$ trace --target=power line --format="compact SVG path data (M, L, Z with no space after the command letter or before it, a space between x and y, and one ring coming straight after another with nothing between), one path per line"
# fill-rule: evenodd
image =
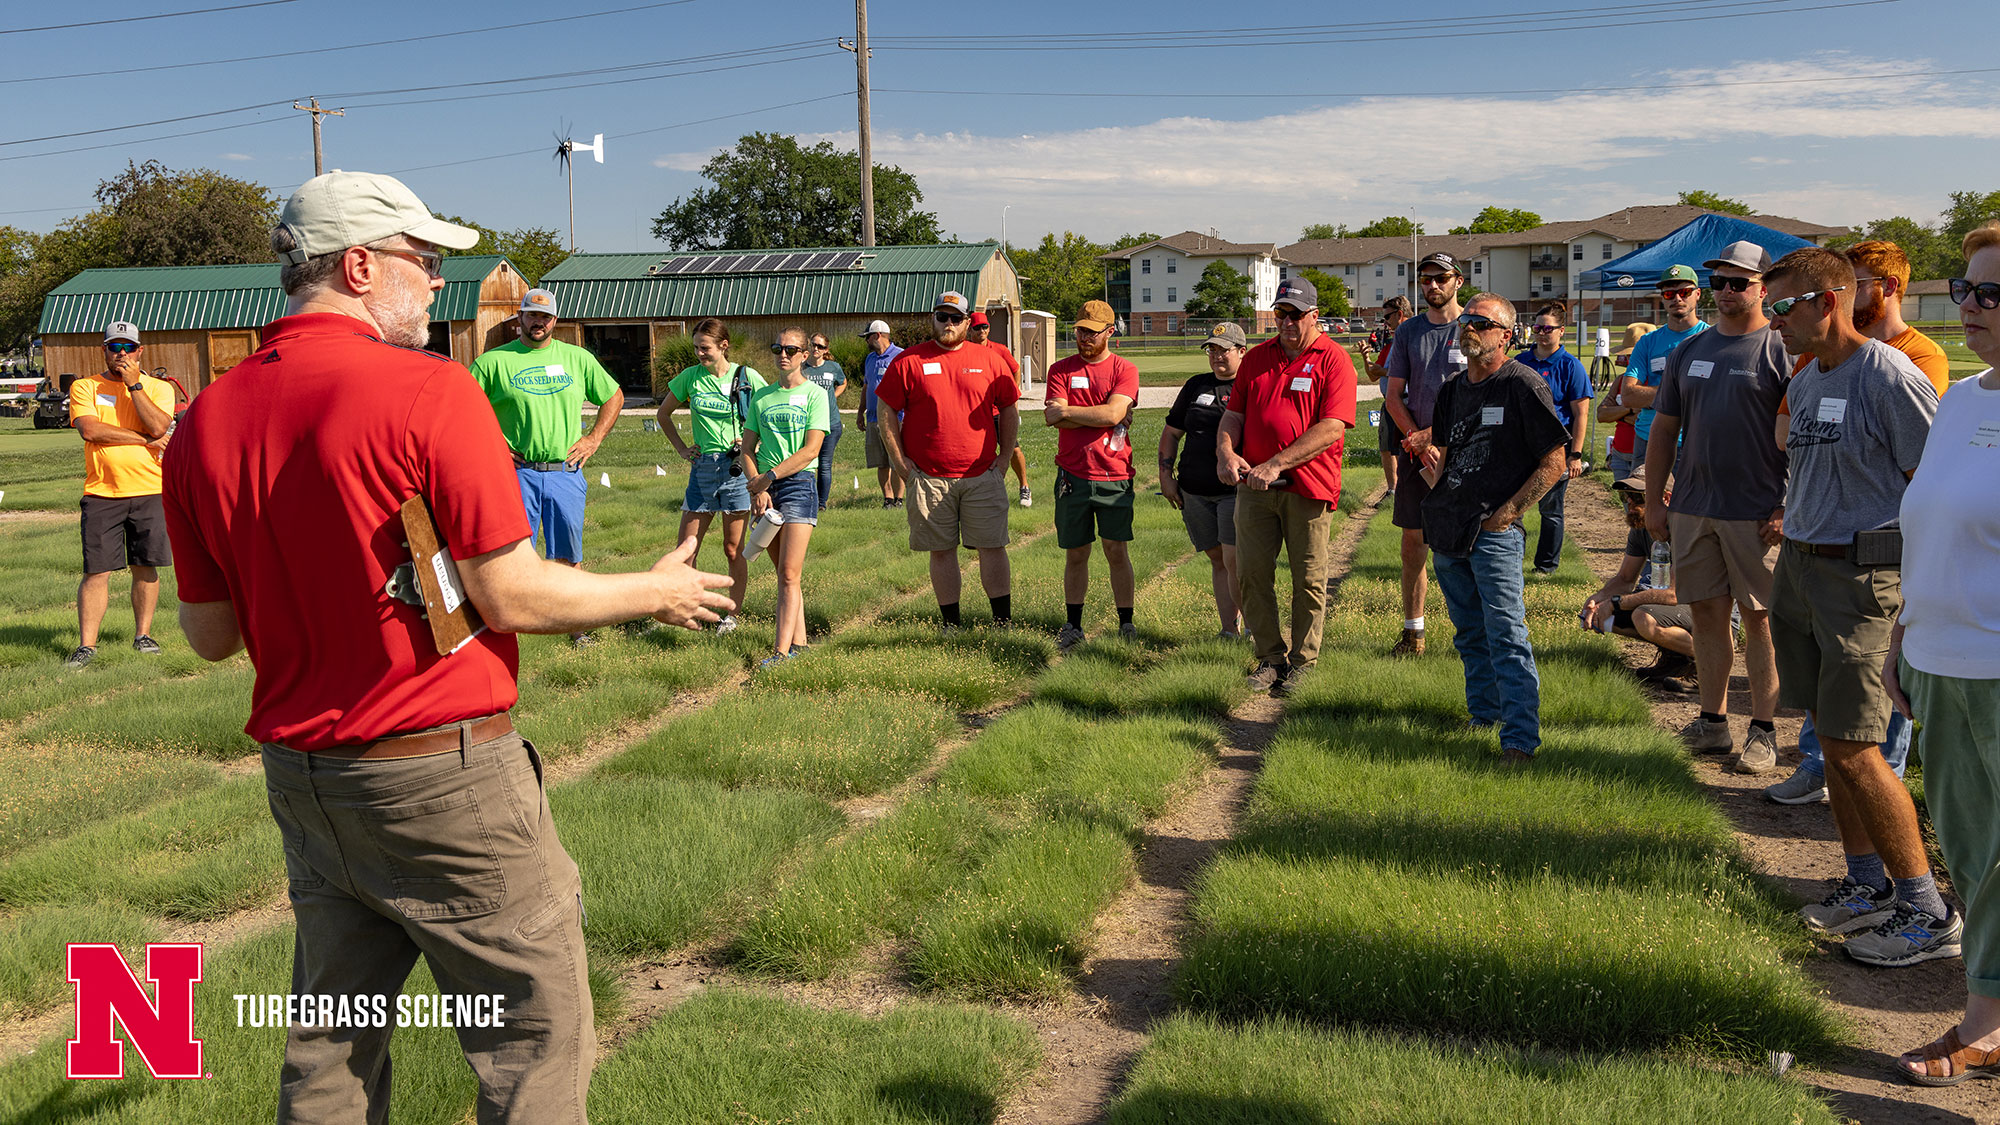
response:
M210 118L261 109L284 104L283 102L267 102L227 109L116 126L36 137L0 141L0 147L79 137L180 122Z
M112 148L127 148L161 141L283 123L287 120L279 117L244 122L142 138L130 138L112 142L31 153L22 153L0 157L0 162L7 162L32 159Z
M10 29L0 29L0 35L7 35L58 30L85 28L146 21L291 4L299 0L258 0L256 2L217 7L116 18L86 21L74 23Z

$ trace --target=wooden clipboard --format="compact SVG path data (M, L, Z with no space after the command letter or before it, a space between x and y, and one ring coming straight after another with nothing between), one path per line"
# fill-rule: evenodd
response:
M401 514L417 582L422 594L425 615L430 625L436 651L440 655L450 655L486 628L467 595L455 563L440 539L426 501L418 494L402 504Z

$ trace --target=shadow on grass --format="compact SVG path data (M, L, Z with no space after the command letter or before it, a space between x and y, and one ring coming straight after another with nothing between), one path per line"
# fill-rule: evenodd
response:
M102 1084L98 1083L76 1083L56 1088L17 1119L23 1125L57 1125L61 1123L103 1120L122 1107L149 1095L154 1088L135 1083Z
M922 1122L928 1125L982 1125L997 1119L998 1103L990 1092L962 1081L930 1076L910 1075L883 1081L873 1093L885 1113L883 1121L903 1121Z
M1119 1102L1107 1119L1108 1125L1164 1125L1168 1123L1199 1122L1205 1125L1333 1125L1338 1119L1301 1101L1260 1094L1225 1095L1154 1087L1131 1095Z
M0 625L0 646L15 646L45 651L56 657L66 657L72 649L70 642L75 636L74 629L64 626L40 626L24 624Z

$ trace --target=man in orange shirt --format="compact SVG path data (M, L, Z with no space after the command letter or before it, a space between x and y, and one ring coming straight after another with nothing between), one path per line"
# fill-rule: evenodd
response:
M984 311L972 313L969 323L968 338L972 343L984 345L997 354L1002 364L1018 381L1021 370L1020 362L1006 345L990 338L990 323ZM1019 502L1022 507L1032 507L1032 492L1026 480L1026 460L1022 447L1017 444L1014 448L1011 460L1011 466L1019 486Z
M110 572L129 568L132 573L131 601L135 619L134 650L152 656L162 650L149 634L159 595L158 569L173 563L163 510L161 462L176 400L170 384L144 375L139 329L121 320L107 327L103 348L105 372L75 380L70 389L70 420L85 444L86 476L81 512L84 576L78 590L79 645L64 664L78 670L95 658L100 625L108 607Z

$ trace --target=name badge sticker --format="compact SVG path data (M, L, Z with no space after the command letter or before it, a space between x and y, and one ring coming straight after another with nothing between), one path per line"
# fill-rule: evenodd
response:
M794 406L805 406L808 401L808 395L794 393L789 396L790 403Z
M114 394L98 393L95 397L96 405L106 407L115 407L117 403L117 398Z
M1461 349L1455 346L1448 349L1447 356L1448 363L1454 366L1464 366L1465 359Z
M1714 365L1712 361L1696 360L1689 363L1687 374L1692 378L1708 379L1712 376Z
M1504 406L1488 406L1481 409L1481 422L1482 426L1504 425Z
M1978 424L1971 444L1977 447L1993 448L2000 447L2000 420L1987 420Z
M1308 376L1297 376L1290 380L1289 389L1293 392L1303 392L1312 390L1312 379Z
M1215 395L1211 393L1204 393L1197 396L1195 400L1195 405L1205 406L1214 404L1216 400Z
M1655 357L1650 360L1650 372L1657 374L1664 373L1666 366L1666 357Z
M922 366L922 373L926 375L935 375L942 374L942 366L941 362L936 362L924 362Z
M1087 389L1089 385L1089 378L1085 375L1071 375L1069 382L1069 386L1073 389Z
M1819 401L1817 408L1817 420L1822 423L1830 423L1837 424L1843 422L1847 400L1834 398L1824 398Z

